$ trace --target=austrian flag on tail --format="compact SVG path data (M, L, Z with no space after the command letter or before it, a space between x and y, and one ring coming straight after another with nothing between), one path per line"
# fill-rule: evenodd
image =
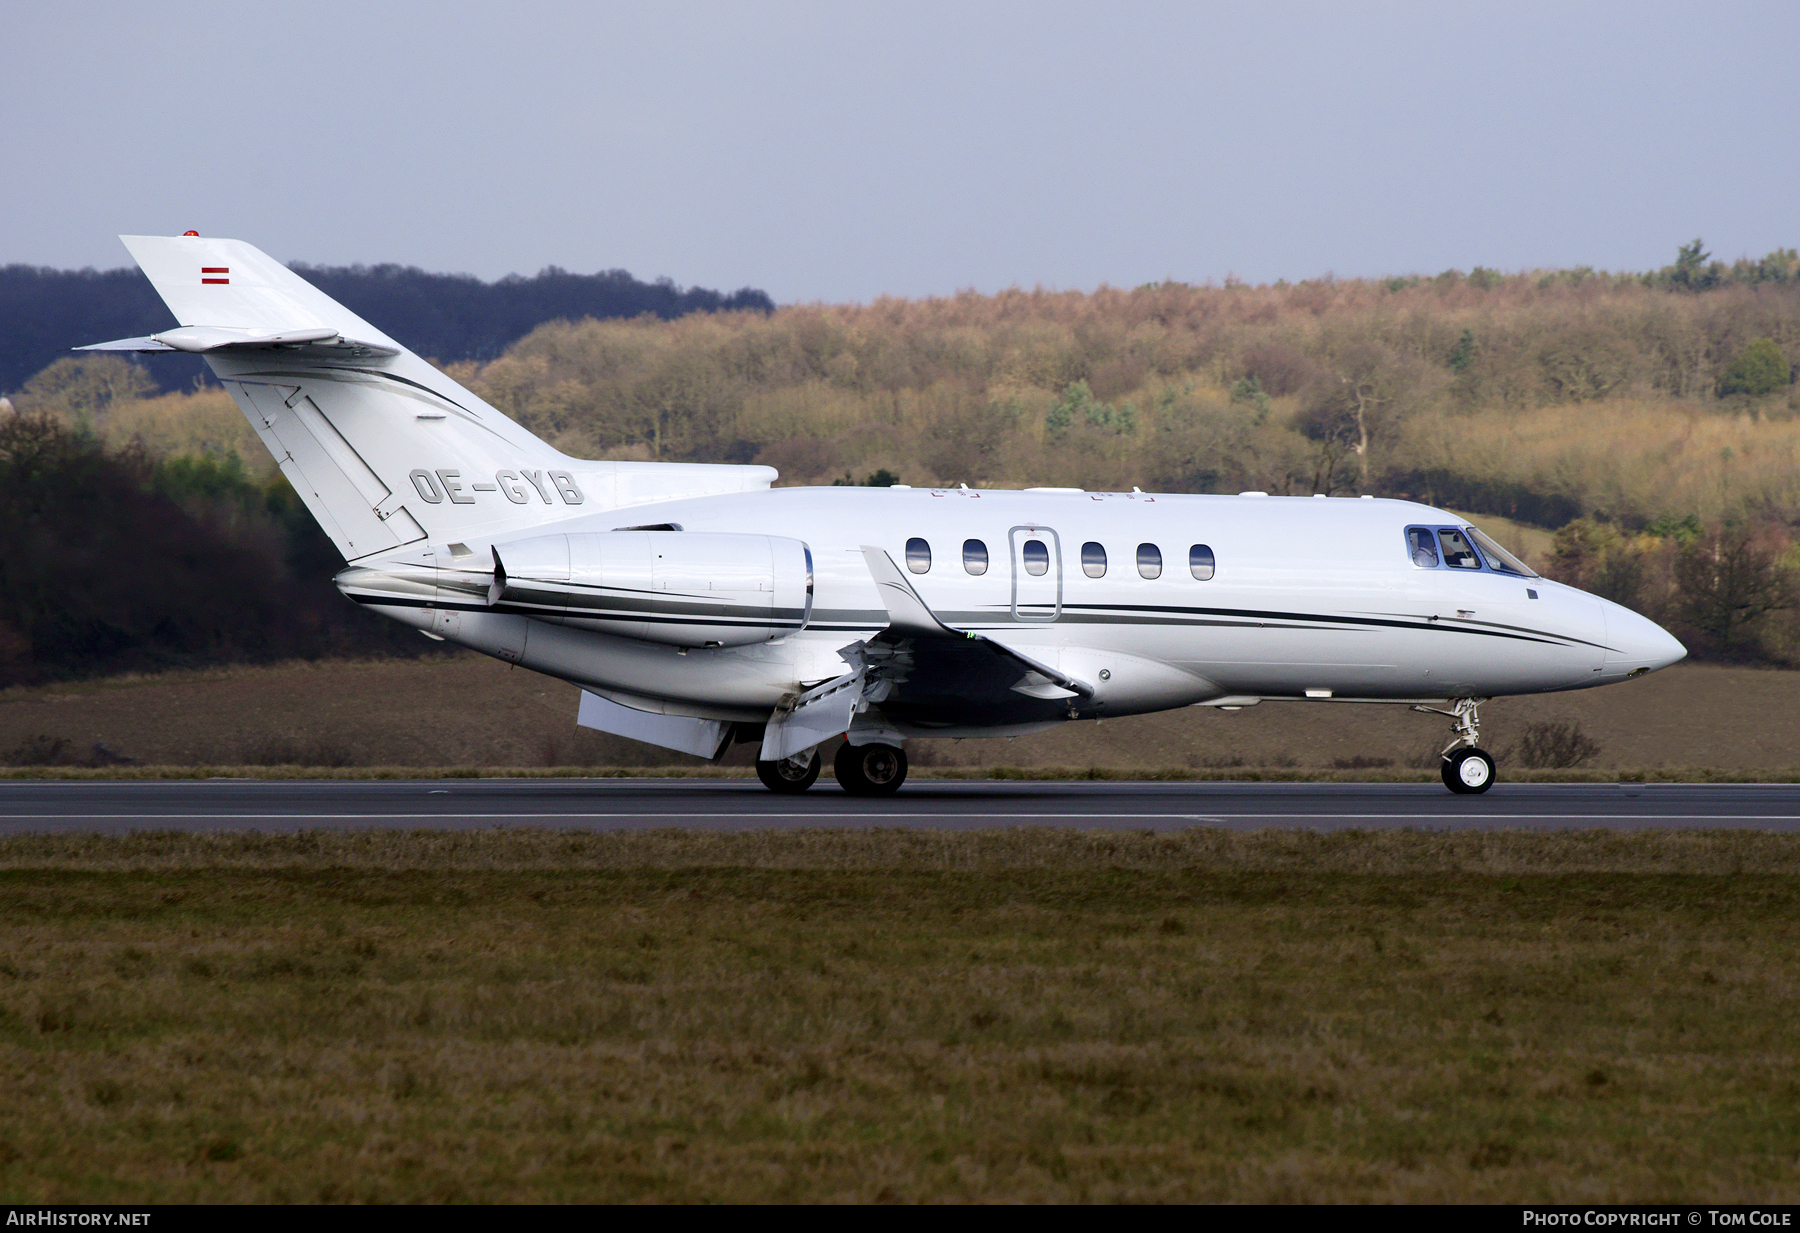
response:
M201 271L202 277L200 281L204 284L229 284L229 278L224 276L229 274L229 267L202 267Z

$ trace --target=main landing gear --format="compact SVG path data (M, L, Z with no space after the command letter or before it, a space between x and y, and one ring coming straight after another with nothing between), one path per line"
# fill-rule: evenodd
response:
M820 756L816 749L804 754L782 760L757 762L758 779L771 791L782 794L796 794L806 791L818 778L821 768Z
M834 762L834 775L847 793L858 796L880 796L894 794L906 780L908 764L904 751L896 746L881 744L853 745L846 743L838 749Z
M1445 715L1452 718L1453 738L1441 753L1441 778L1447 789L1458 794L1476 794L1486 792L1496 779L1496 768L1493 758L1479 747L1479 726L1478 707L1486 698L1461 698L1453 701L1454 709L1448 711L1420 705L1412 707L1415 711Z
M834 761L834 775L847 793L858 796L884 796L896 792L907 778L908 762L904 751L898 747L884 744L853 745L846 743L838 748ZM821 758L816 749L781 761L757 761L758 779L772 792L797 795L813 786L821 771Z

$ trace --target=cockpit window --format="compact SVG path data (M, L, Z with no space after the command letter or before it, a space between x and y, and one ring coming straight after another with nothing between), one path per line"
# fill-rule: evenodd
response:
M1484 533L1473 527L1466 527L1466 532L1479 548L1489 567L1494 572L1528 578L1538 578L1535 572L1509 553Z
M1436 568L1439 562L1435 538L1431 529L1423 527L1410 527L1405 531L1409 556L1415 566L1421 568Z
M926 539L916 537L907 539L905 551L906 564L910 572L922 575L930 570L932 560L930 547Z
M1445 564L1452 568L1475 570L1481 570L1481 562L1470 543L1461 530L1452 528L1440 528L1439 535Z
M1418 568L1438 568L1440 563L1439 546L1441 542L1441 562L1444 567L1479 571L1485 568L1492 572L1518 577L1534 579L1540 577L1522 562L1497 544L1492 538L1473 527L1415 527L1406 528L1406 543L1411 561Z

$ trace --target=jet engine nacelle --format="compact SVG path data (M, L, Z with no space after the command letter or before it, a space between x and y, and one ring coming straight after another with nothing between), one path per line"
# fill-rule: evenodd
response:
M494 546L494 578L488 601L532 617L615 635L682 647L739 646L769 641L803 630L810 618L813 590L812 558L806 544L796 539L748 534L714 534L671 531L620 531L539 536Z

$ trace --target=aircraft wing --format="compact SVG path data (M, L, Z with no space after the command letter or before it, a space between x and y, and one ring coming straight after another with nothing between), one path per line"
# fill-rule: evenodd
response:
M890 617L890 626L870 641L895 646L903 640L945 641L953 645L931 648L928 658L946 666L959 663L975 669L994 662L1003 665L1002 671L1018 675L1019 670L1038 675L1056 687L1057 693L1040 692L1033 696L1093 698L1096 690L1090 683L1074 678L988 636L951 627L937 618L884 549L863 545L862 551ZM1042 690L1042 684L1028 684L1025 688Z
M840 653L853 662L861 659L867 679L863 697L891 719L927 727L1022 724L1065 717L1095 697L1095 687L989 635L953 627L938 619L885 550L867 545L861 549L890 617L890 625L869 641Z
M883 719L922 728L1032 724L1069 717L1095 696L1094 686L986 635L949 626L932 612L885 550L867 545L861 549L891 622L874 637L839 650L852 671L801 694L768 722L761 758L771 760L791 756L854 727L856 716L878 706Z

